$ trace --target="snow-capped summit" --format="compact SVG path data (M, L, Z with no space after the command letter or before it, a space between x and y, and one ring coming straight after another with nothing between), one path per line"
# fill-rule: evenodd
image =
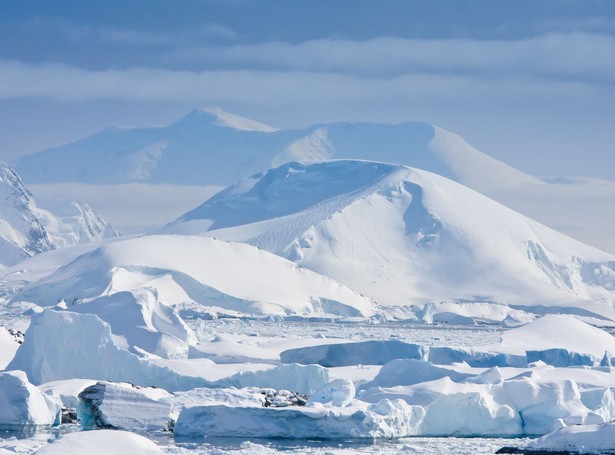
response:
M21 179L9 166L0 161L0 266L11 265L33 255L60 247L75 245L118 235L115 230L86 204L69 201L46 201L43 208L39 206Z
M479 191L516 187L528 183L542 184L540 181L480 152L458 136L427 123L407 122L396 124L349 122L322 124L303 129L279 130L256 121L225 112L218 108L195 110L173 124L161 127L122 129L109 129L70 144L42 151L19 159L17 169L29 183L77 182L94 184L134 182L211 185L226 185L264 169L291 161L305 162L341 158L364 159L403 164L428 170L458 181Z
M54 244L50 238L40 219L41 212L36 205L31 194L16 173L4 163L0 162L0 202L1 206L0 213L0 265L6 265L11 264L32 255L55 248Z
M166 228L167 232L210 235L235 241L244 241L292 260L305 267L331 277L389 307L419 304L450 302L511 304L518 308L532 308L538 312L555 305L559 311L614 318L611 304L615 302L615 257L563 235L447 178L428 172L399 165L353 160L341 160L307 164L291 163L254 175L222 191Z
M231 128L236 130L245 131L274 132L278 129L260 122L227 112L217 107L203 107L205 108L195 109L176 123L185 126L190 125L201 126L212 125Z

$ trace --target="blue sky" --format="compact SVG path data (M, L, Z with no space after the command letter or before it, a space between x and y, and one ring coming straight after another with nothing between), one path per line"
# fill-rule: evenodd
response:
M397 122L407 120L428 121L458 133L484 152L538 176L580 175L614 179L615 163L615 2L590 0L440 1L285 0L79 1L3 1L0 19L0 159L9 160L19 155L67 142L109 126L168 124L195 107L212 105L280 127L300 127L320 122L354 120Z

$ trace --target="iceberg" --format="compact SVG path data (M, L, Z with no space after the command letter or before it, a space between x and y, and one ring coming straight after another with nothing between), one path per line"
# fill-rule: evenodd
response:
M24 371L5 371L0 373L0 431L30 431L43 429L60 424L62 404L58 396L44 393L29 382Z
M109 325L95 315L53 310L46 310L41 313L33 315L26 337L8 368L24 370L34 385L64 379L85 378L121 382L127 382L143 386L155 386L170 390L183 390L210 385L205 379L178 374L167 368L156 365L146 359L140 358L116 345Z
M297 407L259 407L197 406L185 408L180 414L174 429L176 435L186 436L239 437L316 439L365 439L396 438L414 435L423 415L423 408L406 404L403 400L383 400L375 404L370 405L355 400L351 405L344 407L327 406Z
M87 429L96 428L122 429L135 431L167 431L172 429L174 419L172 413L171 394L159 388L141 387L126 383L99 382L82 390L79 396L79 404L77 408L77 415L82 427Z

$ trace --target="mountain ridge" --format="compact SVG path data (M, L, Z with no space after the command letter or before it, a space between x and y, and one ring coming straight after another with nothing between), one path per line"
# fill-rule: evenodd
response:
M208 235L234 241L243 241L280 255L316 272L329 276L385 306L422 305L441 302L493 302L521 308L558 307L558 311L585 312L610 319L615 316L610 306L615 300L615 256L567 237L445 177L400 165L352 160L336 160L313 163L288 163L244 180L222 191L166 227L162 232ZM326 187L317 182L328 182Z
M86 204L72 201L46 201L40 206L18 175L7 165L0 161L0 232L0 265L5 266L12 265L30 256L54 249L93 241L101 238L119 235L115 230Z
M15 167L29 183L79 182L84 183L123 183L134 182L188 184L212 184L225 185L264 169L289 161L309 161L325 159L365 159L403 164L432 171L453 179L480 191L531 183L542 182L480 152L458 136L441 128L423 122L404 122L395 124L360 122L343 122L315 125L307 128L281 130L216 109L195 110L172 124L160 127L121 129L109 129L69 144L21 157Z

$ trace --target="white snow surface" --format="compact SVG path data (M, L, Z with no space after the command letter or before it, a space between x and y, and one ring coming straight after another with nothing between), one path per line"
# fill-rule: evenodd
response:
M203 108L202 112L216 116L216 125L232 128L243 131L257 131L269 133L276 131L278 129L254 120L227 112L217 107L211 107L207 108Z
M377 308L373 302L331 279L297 266L290 261L248 245L228 242L211 238L166 235L162 236L147 236L109 243L76 259L13 298L32 302L49 307L62 298L69 304L82 302L88 305L86 312L106 312L109 317L102 317L115 327L111 310L97 310L98 306L117 304L133 299L144 307L154 305L164 307L185 304L202 312L229 312L233 314L324 316L329 315L354 316L369 316L375 313ZM178 329L179 324L170 320L170 313L166 310L166 316L157 319L158 326L153 322L144 326L177 336L170 327ZM161 330L163 321L169 329ZM184 333L179 339L187 340ZM144 300L152 303L145 305Z
M411 378L415 377L414 368L400 370L404 364L394 360L397 364L397 376L388 374L386 387L369 387L358 394L359 399L370 402L377 402L383 399L403 399L410 405L424 407L424 417L421 422L417 422L417 434L436 436L465 436L542 435L566 425L603 423L612 419L615 408L612 404L612 391L607 387L600 390L609 397L603 401L589 399L574 379L568 379L563 371L558 371L561 375L555 379L541 377L540 372L531 370L506 379L497 369L488 370L482 375L466 378L462 375L441 376L437 374L440 368L432 366L434 379L430 380L423 370L418 383ZM382 382L377 376L373 384Z
M169 429L169 423L175 418L172 414L173 406L170 400L173 396L162 389L147 387L137 387L131 384L124 383L99 382L88 387L79 394L79 403L77 409L78 418L82 427L90 429L100 427L107 427L135 431L165 431Z
M15 264L32 255L58 248L90 242L119 235L115 230L86 204L66 201L45 201L42 205L38 204L19 176L4 163L0 162L0 266L7 266Z
M78 394L86 388L92 385L96 384L96 380L76 378L74 379L67 379L47 382L38 386L40 390L46 393L57 394L60 398L64 407L69 408L76 409L79 402Z
M112 335L110 326L95 315L81 314L65 311L48 310L32 316L32 322L26 334L25 340L7 368L24 370L32 383L40 384L63 379L85 378L132 383L137 385L161 387L171 391L188 389L209 384L202 378L178 374L167 368L156 365L117 346Z
M497 307L502 320L509 316L515 319L519 309L532 312L564 312L614 321L615 317L611 305L615 300L615 257L567 237L523 216L472 190L446 178L428 172L397 165L363 161L340 160L307 164L289 163L246 179L224 190L166 227L165 232L208 235L248 243L283 256L302 266L331 277L388 307L389 314L407 316L411 309L416 318L422 317L420 308L428 303L459 302L469 304L514 304L514 308ZM481 308L474 312L466 308L468 315L480 318Z
M422 414L422 408L409 406L402 400L384 400L370 406L358 401L349 406L341 407L321 406L272 408L266 407L197 406L185 408L179 415L174 431L176 435L191 436L200 436L205 435L221 437L232 435L236 437L252 437L314 439L363 439L396 438L415 434L415 427Z
M24 431L48 428L59 423L61 408L61 402L58 396L41 392L38 388L31 384L23 371L5 371L0 373L0 430Z
M514 354L523 354L529 350L563 349L573 352L591 355L599 361L607 351L611 355L615 355L615 338L605 331L572 317L561 315L545 315L523 326L504 332L499 343L495 345L485 346L481 349Z
M163 453L161 449L152 441L142 436L124 431L108 430L98 430L66 434L41 448L34 453L38 455L99 455L120 454L143 455L154 455Z
M537 451L570 452L589 454L610 454L615 453L615 423L607 423L591 425L578 425L562 428L541 437L528 443L523 449Z
M8 329L0 325L0 371L6 368L6 367L10 362L13 358L16 352L19 347L19 345L14 336L9 333Z

